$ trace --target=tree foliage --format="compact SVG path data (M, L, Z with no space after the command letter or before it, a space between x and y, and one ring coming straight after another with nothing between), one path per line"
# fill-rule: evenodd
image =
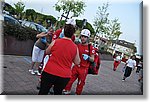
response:
M65 15L66 13L66 17L67 19L71 11L73 14L70 16L73 17L77 17L81 14L83 13L84 9L84 7L86 7L85 3L82 1L68 0L58 0L58 1L55 5L54 7L56 11L60 12L61 10Z
M4 36L12 36L16 38L16 39L21 41L25 41L29 39L34 40L36 39L36 36L39 32L28 27L23 27L19 25L14 25L4 22L3 26L4 30Z
M22 19L23 13L25 6L23 2L20 1L18 2L15 4L14 3L15 8L14 6L15 13L16 13L18 18L21 19Z
M45 15L37 12L33 9L27 9L25 12L25 17L24 17L26 20L35 22L43 25L47 27L48 25L49 27L49 23L54 24L56 22L56 18L50 15ZM51 22L48 22L49 21Z
M49 26L49 22L53 25L57 22L58 24L59 22L62 27L65 23L65 20L59 21L55 20L57 19L51 15L48 15L42 14L38 12L37 12L33 9L26 9L24 12L24 9L25 5L21 2L17 2L19 3L13 4L17 6L15 8L8 4L6 9L6 7L5 6L6 11L11 11L13 12L8 12L13 15L14 15L14 12L18 12L15 9L20 10L19 12L22 12L23 17L22 15L21 19L22 17L22 21L24 19L28 21L32 21L36 23L39 23L44 26L48 28ZM73 17L74 15L78 16L83 13L84 9L84 7L86 7L85 3L81 1L69 0L59 0L55 5L55 9L57 8L58 10L56 11L60 11L62 10L65 14L65 11L67 15L68 9L70 9L70 13L68 14ZM92 26L89 22L87 22L85 27L83 28L86 28L90 30L92 35L95 34L94 28ZM80 30L82 29L83 21L84 20L76 20L76 22L77 26L81 29ZM22 10L18 9L22 7ZM69 6L70 5L72 6Z
M106 33L103 34L105 38L108 38L106 39L111 40L118 39L118 37L121 36L119 35L123 33L120 31L120 23L118 23L118 19L113 19L115 20L111 20L110 19L109 24L105 29L104 32Z
M87 25L82 28L85 29L89 29L92 35L96 34L95 33L94 29L91 24L87 22L86 24ZM83 20L76 20L76 23L77 27L81 29L83 25Z
M3 8L4 10L9 12L10 14L15 15L16 14L14 8L9 4L4 2L4 7Z
M109 13L107 13L108 3L107 4L103 4L103 6L102 7L98 7L98 10L96 14L97 14L97 18L96 16L94 20L94 24L96 31L96 33L104 33L105 31L106 26L105 28L106 24L108 24L108 19Z
M107 4L104 4L100 7L98 7L97 16L94 21L94 24L96 31L97 34L100 34L100 36L105 38L109 40L114 40L119 38L120 34L122 34L122 32L120 30L121 27L119 21L118 23L118 19L110 20L109 17L109 12L108 14L107 10L109 6L108 2Z
M29 21L34 21L35 20L37 16L35 10L33 9L27 9L25 12L25 19L27 19Z

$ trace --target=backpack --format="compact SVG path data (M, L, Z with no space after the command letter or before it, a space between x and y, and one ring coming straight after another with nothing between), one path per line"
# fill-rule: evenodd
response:
M94 62L90 62L90 65L88 70L88 74L97 75L98 75L100 64L100 59L99 54L97 55L96 53L94 56ZM90 57L90 50L91 44L88 44L89 55Z

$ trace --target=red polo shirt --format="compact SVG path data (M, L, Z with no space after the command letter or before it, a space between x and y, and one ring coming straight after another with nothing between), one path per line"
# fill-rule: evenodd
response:
M78 44L77 47L78 45L80 60L81 58L80 66L86 68L88 68L90 63L89 61L83 59L83 55L81 54L85 54L89 55L88 45L86 45ZM90 46L90 55L94 55L95 53L94 47L92 46Z
M71 74L71 69L72 63L76 55L77 51L77 46L72 42L74 41L70 40L62 38L63 39L56 39L54 44L51 49L51 54L52 54L46 65L44 69L44 71L50 74L66 78L70 78L72 73Z

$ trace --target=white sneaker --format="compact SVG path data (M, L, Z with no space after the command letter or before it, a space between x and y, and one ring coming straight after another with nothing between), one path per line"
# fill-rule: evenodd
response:
M34 69L30 69L28 71L30 72Z
M37 71L37 75L40 76L42 74L38 72Z
M33 72L35 73L39 76L42 74L38 72L40 71L36 70Z
M34 70L30 70L29 72L33 75L35 75L35 74Z

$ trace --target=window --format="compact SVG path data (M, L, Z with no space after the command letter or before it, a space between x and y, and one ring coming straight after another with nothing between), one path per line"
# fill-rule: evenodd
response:
M31 24L30 27L31 28L35 30L37 30L36 26L33 24Z
M29 28L30 24L29 22L25 22L24 24L27 28L28 26Z
M47 32L47 29L40 25L35 25L37 26L37 30L41 32Z
M19 24L21 23L17 22L17 20L11 17L7 16L5 16L4 19L5 22L12 24Z

